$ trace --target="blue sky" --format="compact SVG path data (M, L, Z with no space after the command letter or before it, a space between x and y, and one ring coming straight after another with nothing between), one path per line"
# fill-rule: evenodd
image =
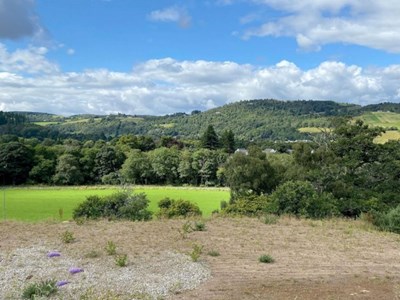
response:
M363 105L385 101L400 102L400 6L396 0L302 0L215 0L195 1L153 0L0 0L0 110L24 110L48 112L67 115L81 113L105 114L122 112L132 114L164 114L198 109L204 110L239 100L269 98L286 100L309 99L357 103Z

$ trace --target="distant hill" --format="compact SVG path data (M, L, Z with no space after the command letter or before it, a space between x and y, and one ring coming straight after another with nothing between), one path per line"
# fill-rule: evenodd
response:
M225 130L231 129L239 140L292 140L309 138L309 133L300 132L298 128L311 127L329 127L333 117L359 117L365 113L384 111L400 113L400 104L386 103L364 106L338 103L331 101L313 101L309 100L289 101L281 101L270 99L264 100L251 100L232 103L203 112L194 111L190 114L180 113L163 116L136 116L121 114L104 116L96 115L78 115L65 117L42 113L23 112L24 116L31 122L40 125L50 131L54 131L63 136L72 136L78 138L108 138L128 134L134 134L147 135L155 137L168 136L175 136L190 139L197 139L206 129L209 124L213 125L217 132L221 134Z

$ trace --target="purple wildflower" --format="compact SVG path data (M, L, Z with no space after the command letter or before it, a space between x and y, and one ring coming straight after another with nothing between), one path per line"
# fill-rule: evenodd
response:
M62 255L58 252L56 251L52 251L48 253L47 256L47 257L51 258L54 257L58 257Z
M85 271L81 268L80 268L73 267L69 269L69 273L71 274L75 274L77 273Z
M64 280L60 281L59 280L56 284L57 287L60 287L65 285L69 283L68 281Z

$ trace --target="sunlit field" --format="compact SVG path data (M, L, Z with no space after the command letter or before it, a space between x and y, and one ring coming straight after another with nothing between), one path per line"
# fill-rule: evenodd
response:
M28 221L53 220L68 220L72 218L73 209L90 195L98 195L100 196L109 195L120 190L116 187L59 187L49 188L32 187L28 188L10 188L2 189L0 195L0 218ZM174 199L183 199L191 201L198 204L205 217L211 216L212 211L220 208L220 201L229 199L229 191L226 189L219 189L215 188L211 189L170 187L139 187L134 189L134 193L139 193L144 192L150 201L149 209L154 212L158 209L157 203L162 199L166 197Z

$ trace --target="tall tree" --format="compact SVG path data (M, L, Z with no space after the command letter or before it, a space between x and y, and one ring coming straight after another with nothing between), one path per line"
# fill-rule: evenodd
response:
M219 144L219 140L218 136L215 131L213 126L211 125L209 125L201 138L201 146L204 148L211 149L213 150L218 148Z
M235 138L233 132L230 130L226 130L228 131L224 131L221 137L220 143L223 150L228 153L234 153L235 149Z
M11 142L4 145L0 145L0 176L1 180L0 184L4 183L7 184L18 184L23 183L27 180L29 172L33 165L33 151L20 142Z

